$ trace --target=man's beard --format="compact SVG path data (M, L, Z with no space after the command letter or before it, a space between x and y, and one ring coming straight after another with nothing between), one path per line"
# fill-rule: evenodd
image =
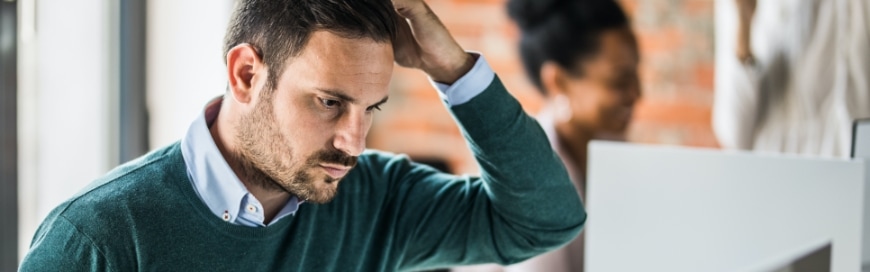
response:
M290 143L279 130L272 110L271 99L271 94L266 94L264 89L261 99L252 113L242 117L238 125L236 139L238 149L231 154L240 178L254 186L258 186L270 191L283 191L291 194L305 201L315 203L328 203L335 197L339 180L326 175L322 180L324 187L318 188L314 175L322 163L335 164L352 167L356 166L357 158L335 149L324 149L316 152L303 162L293 162Z

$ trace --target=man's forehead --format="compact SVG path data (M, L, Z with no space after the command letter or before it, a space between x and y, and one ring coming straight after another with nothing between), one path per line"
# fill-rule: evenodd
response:
M327 31L314 32L309 41L301 51L295 56L287 59L285 66L295 66L301 72L307 71L336 76L342 75L353 76L374 76L385 73L391 73L393 68L393 51L390 43L378 42L368 38L352 39L339 36Z
M317 58L325 58L343 56L339 59L344 59L352 60L360 58L388 58L392 60L393 56L392 43L387 41L377 41L373 39L365 37L355 38L347 37L325 30L319 30L311 33L308 39L299 52L298 57L307 56ZM353 57L349 59L346 57Z
M311 39L304 49L295 57L288 59L281 77L284 84L290 84L310 92L317 92L335 97L367 104L371 104L383 99L387 95L394 65L391 45L387 43L380 43L370 39L352 39L339 36L326 31L320 31L312 34Z

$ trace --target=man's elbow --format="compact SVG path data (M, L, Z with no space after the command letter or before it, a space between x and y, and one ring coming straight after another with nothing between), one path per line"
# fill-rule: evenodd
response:
M554 234L555 238L551 244L545 245L551 248L547 251L557 248L561 247L574 240L580 234L584 227L586 223L587 217L585 210L581 209L575 213L577 218L579 218L579 221L574 221L577 223L571 224L563 231L559 231Z
M586 210L578 194L566 194L563 202L541 209L549 212L541 212L536 224L538 229L538 238L535 244L547 251L561 247L570 242L578 236L585 226L587 219L587 215ZM557 194L551 197L557 197Z
M558 249L566 245L575 239L582 231L587 219L587 214L582 208L581 210L571 213L565 213L565 223L564 227L555 229L539 230L532 232L534 234L526 236L523 242L518 244L522 244L514 254L510 254L500 263L503 265L508 265L518 263L544 253Z

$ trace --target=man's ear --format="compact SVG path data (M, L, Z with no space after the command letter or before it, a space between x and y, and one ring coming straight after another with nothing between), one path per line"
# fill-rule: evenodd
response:
M540 68L540 78L544 93L549 97L553 97L559 95L567 95L567 79L568 75L567 71L558 64L552 61L545 61Z
M244 104L250 103L255 94L255 78L265 79L267 71L256 49L250 44L245 43L237 45L228 51L226 58L229 84L229 90L233 98L238 102Z

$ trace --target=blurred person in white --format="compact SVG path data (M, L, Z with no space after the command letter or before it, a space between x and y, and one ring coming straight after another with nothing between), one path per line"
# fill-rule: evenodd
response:
M636 103L641 95L638 72L639 56L637 41L626 14L615 0L510 0L507 5L509 15L518 25L521 30L520 52L524 67L531 81L545 97L546 103L537 118L547 135L551 144L565 165L581 199L585 199L585 181L588 143L594 139L623 140ZM584 255L584 234L564 247L518 264L505 267L489 265L455 268L454 271L545 271L550 272L583 271Z
M870 0L765 0L734 0L737 8L738 24L736 39L735 49L716 60L720 62L713 116L713 128L723 148L819 155L829 157L848 157L851 140L851 123L854 118L870 117L870 17Z

